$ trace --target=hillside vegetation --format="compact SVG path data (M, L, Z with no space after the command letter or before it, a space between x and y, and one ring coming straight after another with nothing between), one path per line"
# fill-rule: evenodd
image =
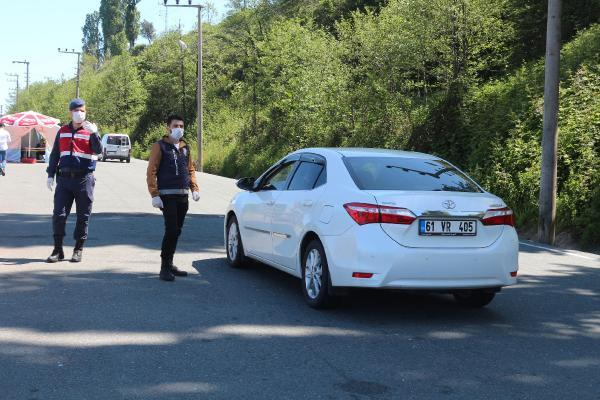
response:
M535 0L259 0L232 2L230 14L219 23L204 26L205 171L233 177L257 174L289 151L308 146L361 146L416 150L440 155L471 173L485 188L503 197L515 210L519 228L524 232L537 225L542 119L545 22L545 1ZM103 131L129 132L134 139L136 156L146 157L150 144L164 133L163 120L170 111L185 115L187 125L186 136L189 142L195 142L195 118L196 32L171 32L163 34L147 46L131 43L128 50L102 53L97 46L84 59L81 93L88 102L90 119L96 120ZM600 158L600 0L564 1L558 174L559 178L558 226L586 248L600 245ZM75 92L73 80L36 83L21 95L20 108L33 109L67 120L66 105ZM180 50L179 39L187 44L188 50Z

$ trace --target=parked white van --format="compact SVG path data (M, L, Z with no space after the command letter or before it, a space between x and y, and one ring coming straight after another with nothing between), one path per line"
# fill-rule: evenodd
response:
M103 150L99 157L99 161L105 161L108 159L117 159L129 163L131 158L131 142L129 136L125 134L108 133L102 136L102 144Z

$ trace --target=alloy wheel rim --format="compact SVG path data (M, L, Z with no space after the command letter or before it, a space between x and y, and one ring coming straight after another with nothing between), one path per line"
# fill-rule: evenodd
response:
M228 237L228 252L231 260L235 260L237 256L238 252L238 244L237 229L237 225L235 222L230 225Z
M318 297L321 291L322 283L322 271L323 273L322 261L320 253L317 249L312 249L309 253L306 259L305 264L305 287L308 295L312 300Z

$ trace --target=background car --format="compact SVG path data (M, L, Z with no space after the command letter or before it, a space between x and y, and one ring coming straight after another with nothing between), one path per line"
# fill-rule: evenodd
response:
M370 149L316 149L299 150L280 160L257 179L245 178L238 181L238 187L244 190L232 199L225 218L225 244L229 263L234 267L243 267L249 258L265 263L302 279L302 290L309 305L317 308L327 306L338 288L353 287L422 290L452 293L457 301L466 306L481 307L487 305L501 288L515 283L518 269L518 240L512 210L499 198L487 192L464 173L448 162L435 156L419 153Z
M109 133L102 136L102 142L103 150L99 157L99 161L105 161L109 159L117 159L129 163L131 159L131 142L129 136L126 134Z

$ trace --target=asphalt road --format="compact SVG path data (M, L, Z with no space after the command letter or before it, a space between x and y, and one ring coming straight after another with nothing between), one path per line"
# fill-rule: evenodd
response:
M298 280L260 264L246 270L232 270L226 265L222 242L222 213L235 188L231 180L199 174L202 200L192 203L175 261L191 275L168 284L157 279L163 216L153 209L145 185L145 162L135 161L130 164L100 163L97 173L96 202L83 263L44 264L51 250L51 195L45 187L44 165L9 165L7 177L0 177L0 400L25 399L433 399L600 399L600 255L523 246L520 256L520 284L502 291L488 308L476 310L461 309L449 296L404 294L372 291L352 294L331 311L315 311L304 305ZM66 244L70 256L72 241L70 237Z

